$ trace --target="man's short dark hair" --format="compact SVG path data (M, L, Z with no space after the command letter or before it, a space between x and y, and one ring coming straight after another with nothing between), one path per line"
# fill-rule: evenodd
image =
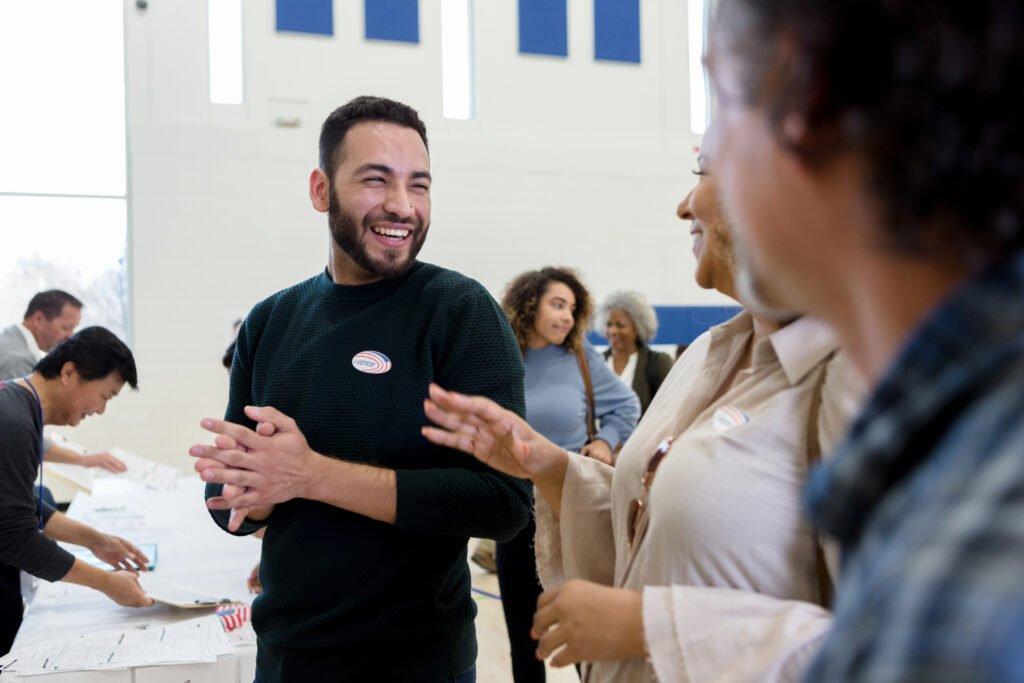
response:
M344 139L349 129L360 122L371 121L387 122L412 129L418 133L425 146L429 150L426 129L416 110L407 105L387 98L371 96L360 96L334 110L323 123L319 144L319 167L332 179L342 157Z
M63 290L53 289L36 293L29 302L24 318L27 319L40 310L47 320L52 320L60 315L66 304L78 309L84 308L84 304L77 298Z
M70 362L74 363L78 373L86 382L105 378L115 372L133 389L137 389L137 371L132 352L118 337L104 327L92 326L83 329L61 342L41 360L36 364L34 371L40 373L46 380L58 377L65 363Z
M955 259L970 265L981 265L1024 246L1024 56L1024 3L1016 0L722 0L712 40L740 59L742 78L740 97L750 104L764 106L777 139L811 165L827 161L838 153L849 151L864 155L868 182L884 214L889 242L901 251ZM783 124L792 114L806 122L806 135L786 130Z

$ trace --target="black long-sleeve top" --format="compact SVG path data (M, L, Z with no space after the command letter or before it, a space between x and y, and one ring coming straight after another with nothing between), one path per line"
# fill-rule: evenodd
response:
M522 359L508 323L495 301L480 284L449 270L418 262L405 275L364 286L338 286L324 273L277 294L255 306L238 334L226 420L254 427L242 411L246 405L272 406L294 418L313 450L325 455L396 470L397 516L394 526L319 502L297 499L276 506L266 523L260 574L264 590L254 603L253 622L260 639L259 667L261 680L293 680L330 667L330 680L442 680L465 671L475 663L474 605L466 556L469 536L509 540L525 526L532 509L532 488L525 482L487 468L468 455L431 445L421 434L424 400L431 380L453 390L484 395L522 415L525 409ZM216 522L226 529L227 513L213 513ZM261 526L247 522L239 533L251 533ZM219 492L220 486L208 486L207 497Z
M29 390L10 381L0 383L0 564L8 565L49 581L55 581L64 577L74 564L74 557L41 531L39 508L33 489L40 464L40 451L43 426L36 399ZM43 527L55 510L43 502L41 509Z

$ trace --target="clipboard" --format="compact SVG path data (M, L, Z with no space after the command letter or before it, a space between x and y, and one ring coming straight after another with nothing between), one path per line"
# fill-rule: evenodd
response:
M213 607L224 604L229 604L235 601L194 590L190 588L157 581L145 581L142 586L146 592L154 601L181 609L197 609Z
M71 488L76 492L91 494L94 486L95 475L89 468L63 463L55 463L44 461L43 465L46 476Z

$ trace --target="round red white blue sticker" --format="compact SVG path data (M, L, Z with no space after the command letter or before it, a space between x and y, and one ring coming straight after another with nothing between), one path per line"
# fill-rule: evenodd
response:
M742 426L750 422L750 418L745 412L734 406L721 406L714 412L712 420L713 427L720 432L727 431L734 428Z
M382 353L375 351L363 351L356 354L352 360L352 366L358 371L369 374L383 374L389 371L392 366L390 359Z

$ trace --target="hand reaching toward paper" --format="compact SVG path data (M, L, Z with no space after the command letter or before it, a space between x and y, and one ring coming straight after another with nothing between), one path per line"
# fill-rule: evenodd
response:
M79 463L82 467L93 468L98 467L112 473L122 473L128 470L124 462L109 452L104 452L80 456Z
M132 571L120 570L110 572L92 566L80 559L75 559L71 568L62 580L72 583L87 586L103 593L117 604L130 607L144 607L151 606L155 602L145 593L138 580L138 575Z
M122 570L108 573L109 580L99 589L118 605L132 607L145 607L153 605L154 601L144 591L139 583L137 575L131 572Z
M127 469L126 463L108 451L92 454L85 454L76 449L81 447L64 445L62 441L51 444L45 454L46 460L51 463L65 463L87 468L101 468L112 473L124 473Z
M146 571L149 563L149 558L136 547L124 538L107 534L99 534L95 542L88 546L95 556L119 570L136 571Z

